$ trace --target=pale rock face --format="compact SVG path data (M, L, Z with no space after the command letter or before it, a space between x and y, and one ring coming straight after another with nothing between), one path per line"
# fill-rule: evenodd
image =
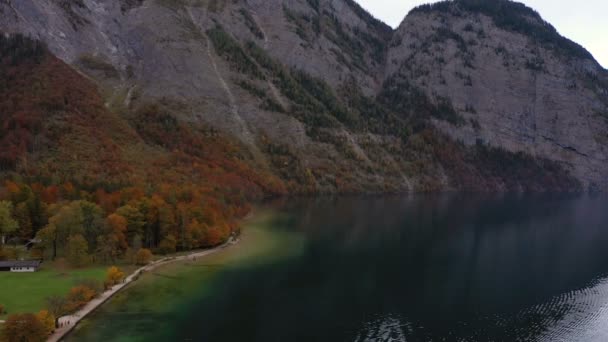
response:
M75 64L83 54L100 56L122 72L128 67L133 68L140 84L150 96L196 97L202 92L213 97L217 84L208 82L212 67L206 51L205 31L220 24L235 37L243 41L253 40L282 62L327 80L332 86L339 87L346 78L353 76L358 79L369 94L381 85L381 77L376 76L381 66L377 65L364 74L349 72L331 51L341 49L323 36L311 36L309 43L297 35L295 25L286 18L283 7L298 15L314 16L315 10L304 0L201 1L197 0L147 0L125 11L121 10L121 3L129 0L82 0L83 8L73 4L70 12L59 6L59 0L22 0L0 4L0 30L11 33L20 32L45 41L53 53L67 62ZM319 11L334 13L351 29L368 30L366 24L342 0L320 1ZM244 22L241 10L247 10L263 34L263 39L253 35ZM212 2L218 4L210 11Z
M468 121L461 127L435 121L437 126L452 137L470 145L481 142L516 152L523 152L561 162L571 167L574 173L587 187L605 189L608 185L607 143L608 139L608 104L599 100L598 91L586 86L585 74L606 77L606 73L595 61L565 58L532 42L527 36L497 28L489 17L470 13L460 16L431 13L411 13L396 31L388 57L386 79L398 74L407 78L432 98L443 97L450 99L455 109ZM436 39L438 30L455 34L467 44L464 48L459 47L457 39ZM541 65L537 69L532 64L535 60Z

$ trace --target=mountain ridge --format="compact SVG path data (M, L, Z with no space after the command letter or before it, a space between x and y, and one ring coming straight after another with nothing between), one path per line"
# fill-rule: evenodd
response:
M109 109L125 119L152 105L184 125L207 125L240 141L253 166L280 176L295 193L473 190L482 191L606 190L606 123L602 116L608 112L606 72L591 56L580 53L563 56L558 33L533 17L542 32L528 40L519 26L503 28L482 11L464 12L458 7L479 5L479 1L463 0L414 9L394 31L351 0L192 1L162 0L103 2L95 0L70 1L46 0L36 2L27 0L17 3L6 1L0 5L1 31L30 35L45 42L53 53L97 82ZM515 168L494 166L513 162ZM44 18L37 23L29 19L36 17ZM486 86L487 79L499 81ZM509 1L500 1L519 9ZM550 179L561 179L561 185Z

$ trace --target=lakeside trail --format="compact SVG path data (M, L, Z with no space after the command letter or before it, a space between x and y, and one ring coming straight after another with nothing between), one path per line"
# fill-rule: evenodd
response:
M202 251L193 252L182 256L164 258L151 263L138 269L128 276L123 283L116 285L88 303L82 308L76 312L70 315L64 316L59 319L60 326L47 340L47 342L58 342L74 329L79 322L111 298L118 292L137 280L144 272L148 272L160 267L174 262L192 260L207 256L220 251L231 245L238 243L238 239L231 238L225 243L215 248Z

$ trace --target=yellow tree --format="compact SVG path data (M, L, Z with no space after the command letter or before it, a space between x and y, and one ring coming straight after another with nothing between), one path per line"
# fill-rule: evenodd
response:
M55 329L55 317L47 310L41 310L37 315L38 320L41 322L46 329L47 336L51 334L52 334Z
M108 269L106 277L106 285L112 286L120 283L124 280L125 276L124 272L121 271L118 267L114 266L113 266Z

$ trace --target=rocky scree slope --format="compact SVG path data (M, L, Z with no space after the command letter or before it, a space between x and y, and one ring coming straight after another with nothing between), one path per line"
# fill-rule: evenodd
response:
M243 161L255 168L281 177L291 193L467 190L478 191L523 191L602 189L607 188L605 162L607 97L606 72L582 49L565 41L532 11L513 2L498 1L502 11L513 14L514 25L499 22L492 9L475 6L479 1L459 0L413 10L396 32L372 17L351 0L40 0L0 1L0 31L11 34L22 33L44 42L51 52L98 84L108 110L129 123L151 147L164 148L180 134L167 121L193 128L210 127L238 142ZM136 128L142 122L164 130L153 139ZM529 27L545 29L540 36Z

